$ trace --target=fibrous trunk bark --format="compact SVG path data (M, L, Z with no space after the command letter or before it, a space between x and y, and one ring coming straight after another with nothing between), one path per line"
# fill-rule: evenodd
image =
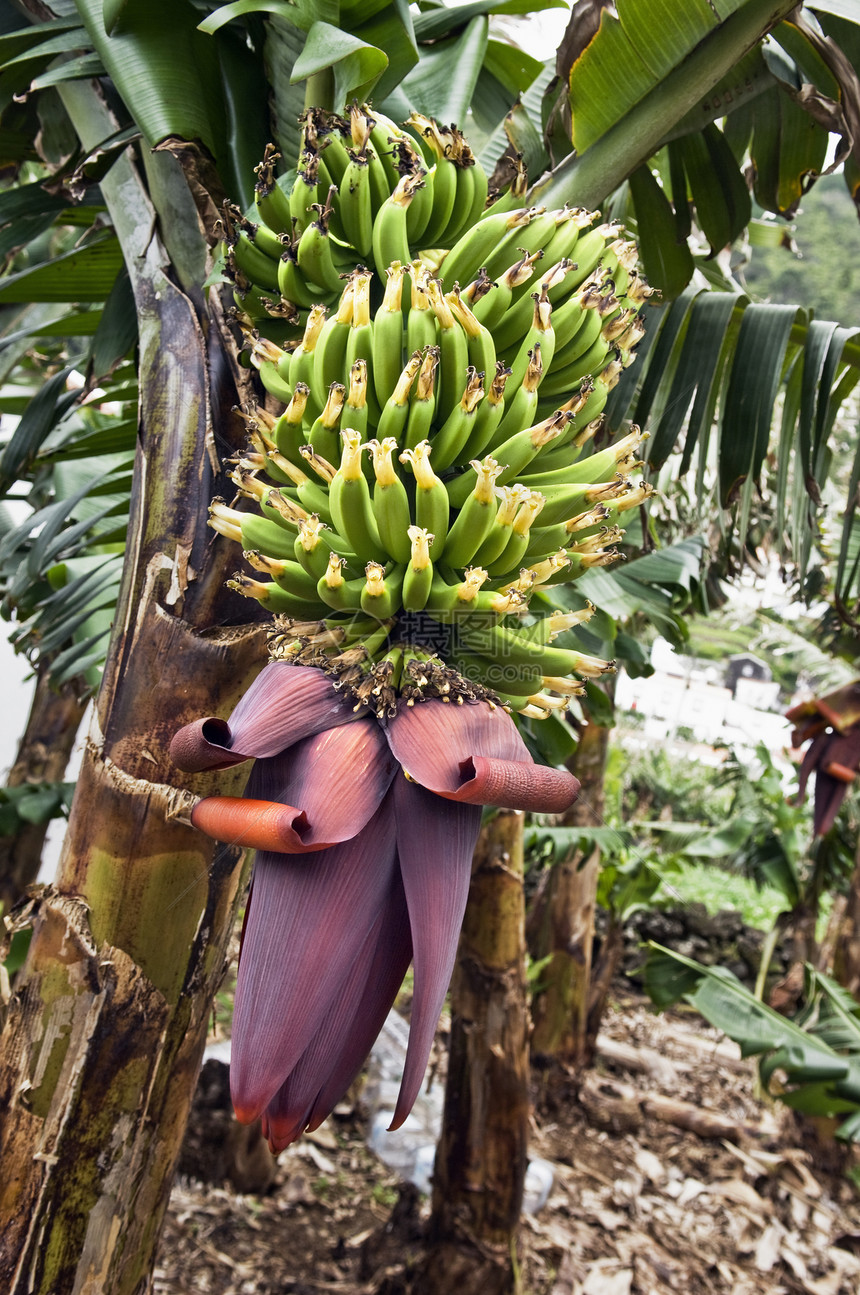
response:
M833 957L833 976L860 1002L860 845L858 845L856 864L851 878L843 915L836 940Z
M56 690L50 685L48 667L41 667L38 671L29 716L6 784L10 787L41 783L57 783L63 780L86 705L79 688L68 684ZM27 887L37 879L49 820L39 823L23 823L14 835L0 838L0 905L7 914Z
M223 973L226 946L243 890L242 853L206 841L176 817L188 803L182 782L201 793L212 785L205 778L181 780L167 757L171 733L188 719L229 708L266 655L260 629L223 627L234 610L222 594L230 545L211 547L206 507L219 482L214 432L223 446L240 433L229 413L238 398L228 340L218 322L201 318L202 301L176 286L145 188L126 154L101 184L125 253L140 319L140 426L125 570L113 634L56 884L35 895L25 916L34 926L30 951L7 1013L0 1052L0 1108L6 1111L0 1137L0 1287L6 1295L140 1295L150 1289L155 1250L205 1039L212 997ZM76 82L65 85L62 96L85 148L92 148L118 128L93 83ZM166 158L176 201L197 219L175 162Z
M542 989L533 1002L534 1031L531 1045L534 1056L579 1069L590 1063L600 1017L589 1019L589 988L591 980L597 881L600 873L600 852L596 847L587 854L576 850L551 869L539 906L532 952L535 959L549 959L540 976ZM579 797L563 819L564 825L592 827L602 824L604 804L604 779L610 729L590 722L584 727L570 767L582 785Z
M429 1255L413 1286L416 1295L451 1295L452 1291L479 1292L483 1295L510 1295L518 1286L516 1240L527 1161L528 1111L528 1012L526 994L523 878L523 813L501 810L483 829L476 848L470 893L451 990L452 1033L442 1133L435 1161Z

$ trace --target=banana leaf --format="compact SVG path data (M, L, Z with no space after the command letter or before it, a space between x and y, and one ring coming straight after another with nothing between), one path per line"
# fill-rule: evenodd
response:
M836 1136L844 1140L857 1140L860 1130L860 1021L848 1007L846 991L811 966L807 967L805 991L807 1006L797 1022L788 1019L761 1003L724 967L706 967L678 953L652 943L644 971L645 989L661 1010L682 998L740 1046L742 1056L758 1056L761 1080L768 1088L777 1070L784 1072L785 1080L771 1090L774 1097L797 1110L811 1115L852 1115L837 1128Z

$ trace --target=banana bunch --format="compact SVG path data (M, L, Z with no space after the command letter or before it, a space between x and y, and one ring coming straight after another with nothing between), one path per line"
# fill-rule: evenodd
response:
M619 514L642 503L651 489L630 479L642 435L635 428L621 442L592 452L605 402L643 334L640 311L651 291L635 270L636 248L589 211L525 208L526 175L518 166L505 193L488 196L487 179L460 132L414 114L406 131L354 104L349 121L313 110L305 115L299 172L289 195L276 182L271 148L258 169L255 212L247 216L227 205L223 215L225 253L249 357L266 391L285 407L279 417L258 406L245 410L248 443L231 470L243 507L214 501L209 525L240 544L253 574L237 573L231 586L260 602L278 618L273 654L324 668L381 716L401 697L488 698L528 717L546 717L584 689L582 681L612 667L572 647L570 632L594 611L554 611L551 587L618 558Z

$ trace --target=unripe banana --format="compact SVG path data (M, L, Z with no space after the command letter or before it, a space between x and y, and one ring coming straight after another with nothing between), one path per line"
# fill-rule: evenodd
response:
M429 551L429 547L434 538L430 533L418 526L410 526L407 532L410 548L410 555L407 561L402 590L402 602L406 611L416 613L424 610L430 594L434 570Z
M330 508L335 527L347 540L360 559L367 561L384 559L385 552L374 516L368 484L361 467L361 440L358 432L346 429L342 431L343 449L340 466L330 486Z
M333 381L342 381L346 371L345 359L347 342L353 314L355 279L354 274L346 282L336 311L326 320L314 351L312 386L315 400L321 404Z
M373 509L380 539L384 548L396 562L407 562L413 552L408 532L411 522L409 499L404 483L393 467L391 456L398 448L397 440L391 437L368 442L367 447L372 456L375 484L373 492Z
M408 463L412 470L416 481L414 521L417 525L432 534L434 538L430 547L430 557L436 562L444 550L448 532L449 500L445 485L432 469L430 462L431 447L428 441L420 442L414 449L406 449L400 456L400 461Z
M449 529L443 553L444 562L453 568L460 568L471 562L491 531L497 512L497 502L495 484L502 470L501 465L488 455L482 462L475 460L470 464L478 476L475 487Z
M373 378L376 397L380 407L385 406L396 386L402 371L403 331L402 292L405 271L402 264L396 260L385 267L386 281L385 292L381 306L376 313L373 326Z
M468 344L465 332L454 315L442 291L438 280L430 280L428 286L428 296L437 321L440 352L437 398L437 418L445 419L460 398L469 365Z
M306 442L303 430L303 418L310 394L308 386L300 381L294 388L286 409L276 423L273 432L274 443L280 454L297 466L301 466L300 449Z
M469 284L482 267L487 264L500 247L508 248L514 246L520 232L531 220L530 212L520 209L485 215L476 225L464 233L447 254L441 266L441 278L444 291L450 291L456 283Z
M412 394L406 430L405 448L413 450L421 443L428 440L436 409L436 394L435 377L440 357L439 347L431 347L426 349Z
M370 167L367 153L349 150L349 161L342 179L338 184L339 200L338 208L348 242L355 248L361 258L366 258L371 253L374 226L371 192Z
M276 234L290 233L292 228L292 214L289 200L277 182L275 171L275 163L280 157L273 144L268 144L265 149L263 160L255 169L257 180L255 188L255 206L260 219Z
M366 582L360 598L360 606L365 613L381 621L387 620L396 614L402 606L401 595L405 569L402 565L398 566L387 572L383 566L375 562L368 562L366 569Z
M381 412L378 427L378 440L383 441L390 438L398 445L405 444L405 435L410 406L410 394L424 357L420 352L415 352L409 359L403 369L390 396ZM426 439L426 433L415 441Z
M404 265L410 262L410 251L407 230L407 213L415 192L422 182L408 174L401 178L393 192L386 198L375 217L372 234L372 247L374 263L380 276L384 274L388 266L395 261Z
M340 439L340 422L346 398L346 389L342 384L332 382L325 405L320 415L313 423L307 436L307 445L317 454L332 462L339 460L341 444Z
M241 573L236 573L232 579L227 582L227 587L247 597L254 598L265 606L267 610L276 615L307 618L319 614L323 609L320 599L303 599L287 592L274 582L266 583L256 581Z

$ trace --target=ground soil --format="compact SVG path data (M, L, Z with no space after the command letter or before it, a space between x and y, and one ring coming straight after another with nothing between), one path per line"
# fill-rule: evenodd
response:
M656 1015L642 998L621 993L604 1021L605 1052L578 1086L549 1101L544 1077L536 1075L531 1154L552 1162L555 1185L540 1212L522 1218L520 1256L522 1295L708 1295L855 1295L860 1289L860 1200L857 1159L834 1143L828 1129L815 1130L785 1110L755 1097L755 1068L692 1013ZM356 1094L322 1128L269 1163L260 1144L244 1144L228 1165L234 1130L222 1109L214 1126L205 1111L194 1116L183 1164L210 1175L229 1172L251 1191L240 1192L227 1180L205 1183L183 1173L176 1180L155 1275L156 1295L317 1295L323 1291L355 1295L397 1292L420 1250L429 1207L413 1188L406 1188L365 1148L366 1115ZM675 1127L654 1115L663 1096L723 1118L707 1137ZM646 1071L632 1074L623 1044L633 1045Z

